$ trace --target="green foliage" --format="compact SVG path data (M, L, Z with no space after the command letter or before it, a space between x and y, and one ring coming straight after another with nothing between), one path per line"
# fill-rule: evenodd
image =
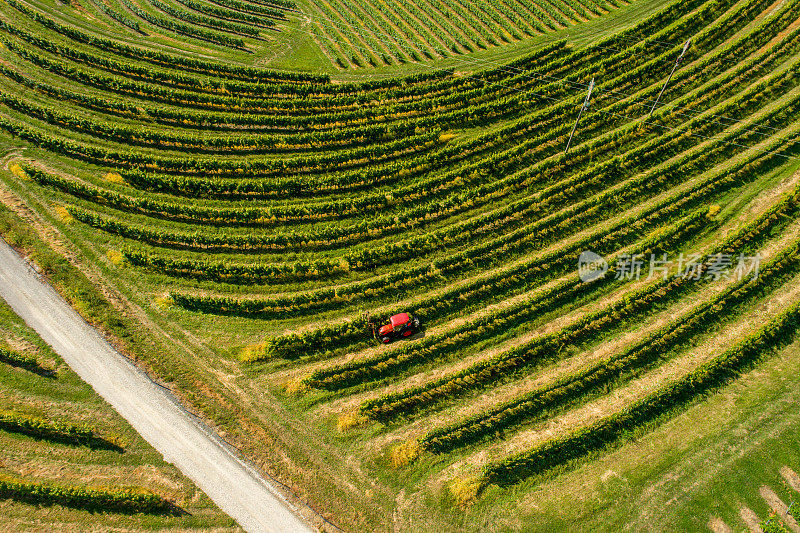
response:
M193 336L195 324L209 325L197 339L222 337L246 348L247 372L287 368L287 396L311 393L296 403L301 407L392 383L340 418L339 432L353 430L368 418L401 425L411 418L478 395L488 401L485 411L456 417L426 433L416 425L387 458L402 468L425 450L443 453L491 438L595 397L655 365L797 273L797 244L769 264L757 280L742 282L696 305L698 313L685 323L670 322L627 348L510 401L491 400L489 388L529 376L539 365L563 359L642 320L654 309L692 298L694 284L679 278L632 289L611 304L599 300L622 286L609 278L585 285L572 277L578 253L589 248L609 258L612 269L621 254L679 251L730 222L730 197L753 186L798 151L800 29L792 26L800 14L798 1L773 6L770 0L674 1L618 33L577 49L557 41L517 60L475 72L437 69L404 78L364 76L364 82L337 83L324 76L286 73L124 44L45 13L47 8L8 0L14 10L0 24L3 53L0 129L34 146L13 182L36 210L53 204L81 223L58 228L103 258L122 292L143 289L133 300L153 299L163 309L156 322L173 318ZM363 35L351 42L337 40L350 30L306 25L340 43L327 50L342 69L421 61L499 46L606 14L626 3L618 0L554 0L545 2L430 0L437 22L417 4L404 4L402 14L389 2L320 1L319 12L333 21L352 13ZM690 382L663 383L646 399L592 426L489 465L481 480L467 476L450 487L462 506L472 502L487 483L510 484L615 444L727 381L758 358L753 354L786 343L789 325L776 323L725 354L725 359L693 371ZM154 25L157 45L179 33L236 50L208 47L207 55L241 59L246 52L281 54L258 43L268 28L296 28L293 2L250 0L120 0L136 21L97 0L106 16L139 32ZM797 217L797 191L711 248L735 253L769 242ZM414 311L430 329L414 341L355 353L372 342L366 308L379 320L400 311ZM51 254L39 263L93 319L117 316L82 278ZM95 435L89 429L8 415L0 420L6 430L52 440L77 441ZM596 97L568 158L561 154L583 86L596 77ZM694 43L651 118L644 116L688 38ZM523 328L576 309L575 322L520 339ZM479 357L450 371L444 366L477 353ZM489 353L485 347L512 340Z
M488 466L484 472L484 483L507 485L529 476L541 474L558 465L604 448L616 442L638 428L651 423L734 379L743 371L778 347L788 344L794 339L800 325L800 304L795 304L756 332L747 335L733 347L678 379L613 415L607 417L598 422L562 437L551 440L537 447Z
M596 313L585 316L574 325L556 332L534 338L531 342L520 345L506 352L502 352L490 359L421 386L408 388L399 392L386 394L362 403L360 412L374 419L385 420L401 415L407 415L424 406L429 407L435 402L458 396L508 376L513 371L559 352L561 348L593 338L621 326L622 321L659 304L682 295L691 282L685 278L680 277L653 284L628 295L620 302ZM769 231L775 224L780 222L781 212L770 211L721 245L714 253L732 253L754 239ZM792 197L780 205L795 205L796 197Z
M690 316L677 322L671 323L648 335L645 339L629 349L604 359L562 379L555 383L527 394L523 397L457 424L440 428L426 434L420 442L425 449L438 453L445 452L506 430L517 424L534 419L585 395L590 391L612 383L652 363L659 362L671 351L695 339L712 325L734 315L736 310L744 307L768 288L772 289L800 270L800 241L796 243L767 265L762 267L757 278L748 277L730 287L692 312ZM797 207L795 194L793 208Z
M211 75L224 75L239 79L250 80L254 79L269 82L276 81L280 82L287 81L305 84L311 82L316 83L329 81L329 77L310 74L278 72L258 68L236 65L230 65L183 56L170 54L156 50L131 46L62 24L51 18L45 16L15 0L9 0L7 3L36 22L56 32L76 41L90 45L98 49L113 52L122 56L155 64L181 68L191 71L200 72ZM280 4L285 5L281 0L277 0Z
M88 321L101 326L123 342L127 342L134 335L131 326L108 301L100 290L92 284L82 272L70 264L68 260L38 241L35 231L31 226L22 224L6 207L0 207L0 232L12 245L29 253L31 258L42 269L42 273L57 286L63 287L65 296L83 315Z
M0 412L0 430L8 432L22 434L39 439L68 444L121 451L121 447L108 439L98 436L94 429L85 425L77 425L60 421L51 421L10 412Z
M10 481L0 480L0 499L6 499L38 505L56 505L95 512L112 512L126 514L144 514L174 516L179 516L185 514L183 510L177 507L172 503L156 495L143 491L121 490L114 491L77 487L66 487L16 481Z
M0 346L0 362L13 366L34 370L40 370L41 368L36 358L32 357L28 355L16 352Z
M759 525L764 533L788 533L789 531L780 521L777 517L773 514L770 518L764 521Z

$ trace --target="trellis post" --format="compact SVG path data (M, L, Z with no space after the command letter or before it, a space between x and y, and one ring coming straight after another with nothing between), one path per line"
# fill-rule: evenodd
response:
M566 155L570 146L572 139L577 127L579 121L581 117L583 112L588 108L590 100L591 95L595 85L595 81L593 77L589 85L588 91L575 123L569 137L568 142L566 146L564 154Z
M686 40L686 42L681 53L677 59L675 64L669 76L661 90L648 115L649 118L653 113L662 95L670 81L684 57L684 56L690 45L692 39Z

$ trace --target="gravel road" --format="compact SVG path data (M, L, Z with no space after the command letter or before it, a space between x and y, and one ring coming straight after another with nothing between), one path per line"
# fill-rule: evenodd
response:
M224 511L249 532L311 532L310 526L297 515L293 506L251 466L244 461L209 429L184 410L170 392L155 384L141 371L106 342L98 332L87 323L4 241L0 238L0 297L65 360L68 365L134 427L136 431L197 485Z

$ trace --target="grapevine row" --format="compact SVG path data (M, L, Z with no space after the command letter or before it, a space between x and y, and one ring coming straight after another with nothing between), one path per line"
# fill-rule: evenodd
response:
M186 514L171 502L151 493L128 490L106 490L75 487L55 486L37 483L16 481L0 480L0 499L6 499L38 505L56 505L95 512L113 512L127 514L137 514L141 513L154 515L175 516Z
M507 430L542 414L572 403L592 391L612 382L617 383L621 378L641 369L664 360L665 355L708 329L710 325L731 314L778 284L784 282L788 274L796 274L800 265L797 256L800 251L800 244L795 243L767 265L761 267L757 278L748 277L728 288L721 294L693 309L688 317L671 323L648 335L646 339L622 352L606 358L554 383L528 393L524 396L464 421L429 432L419 441L423 448L438 453L449 451L457 447L466 445L498 432ZM792 207L796 208L798 196L795 192Z
M675 412L677 408L685 406L697 398L734 380L745 370L776 349L789 343L794 339L800 326L800 304L795 304L760 329L748 335L729 350L696 368L691 372L620 411L589 426L576 430L565 436L544 443L532 449L487 466L484 470L483 479L484 484L512 484L531 476L543 473L556 466L606 448L632 432L647 426L666 414Z

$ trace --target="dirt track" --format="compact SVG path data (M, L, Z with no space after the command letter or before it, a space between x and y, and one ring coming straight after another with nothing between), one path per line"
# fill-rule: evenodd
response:
M107 401L153 446L195 483L225 512L237 521L248 532L309 532L313 530L296 514L294 507L251 466L244 461L209 429L184 410L170 392L155 384L141 371L106 342L99 333L82 319L50 286L42 281L28 264L4 241L0 238L0 296L59 354L74 371Z

